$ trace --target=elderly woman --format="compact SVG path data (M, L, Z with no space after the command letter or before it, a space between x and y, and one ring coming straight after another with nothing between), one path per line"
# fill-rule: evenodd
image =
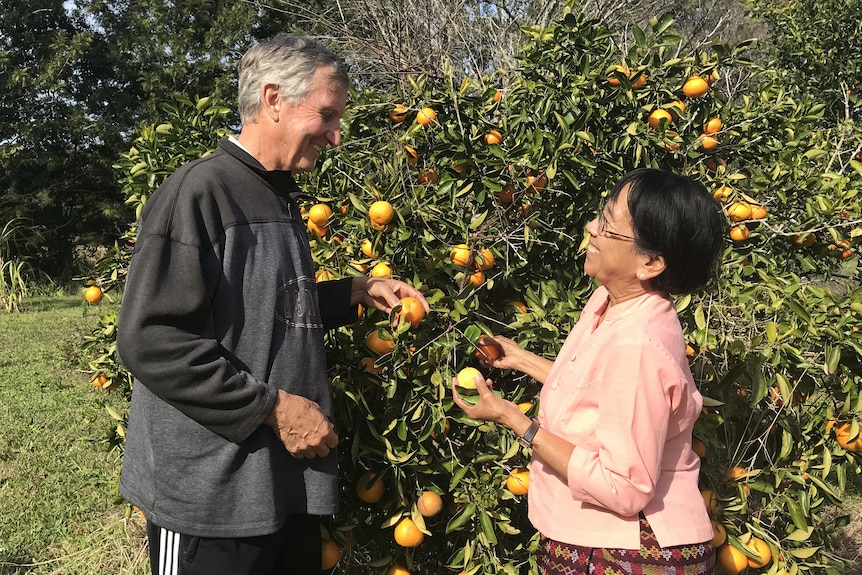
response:
M712 573L715 560L712 527L698 488L699 458L692 450L692 429L703 405L686 360L684 336L670 294L691 294L709 285L717 272L726 224L719 205L702 186L685 177L650 169L631 171L615 186L587 228L589 239L583 270L600 283L553 362L525 350L509 338L492 338L502 349L501 357L486 362L490 367L519 370L543 384L538 419L530 420L516 405L490 392L491 381L476 380L480 398L474 407L462 401L453 385L455 401L469 417L503 424L532 446L528 516L541 535L537 558L541 573L662 573L693 574Z

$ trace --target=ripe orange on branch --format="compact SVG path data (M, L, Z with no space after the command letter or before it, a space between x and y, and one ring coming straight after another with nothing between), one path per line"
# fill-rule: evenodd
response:
M380 335L379 330L374 329L368 333L365 340L365 345L372 351L380 355L384 355L389 353L394 349L395 345L393 341L384 339Z
M331 208L326 204L320 203L314 205L309 209L308 216L308 220L319 227L325 227L333 213Z
M719 132L723 126L722 122L719 118L715 117L710 117L706 123L703 130L704 134L713 134Z
M720 547L717 552L717 559L719 564L728 575L737 575L748 567L748 557L740 550L729 544Z
M489 145L499 145L502 141L502 136L501 132L495 129L493 129L486 133L484 138L486 143Z
M759 556L759 559L755 559L750 557L747 558L747 566L753 568L761 568L769 564L772 558L772 553L768 544L764 541L756 537L752 537L747 544L747 548L755 554Z
M394 217L394 208L390 202L383 200L380 200L373 202L369 208L368 215L370 220L373 224L384 225L389 224Z
M356 492L358 497L363 501L367 503L376 503L381 500L385 492L385 485L382 480L372 483L377 474L371 472L365 472L358 480L356 484Z
M424 517L430 517L435 516L441 512L443 505L443 500L436 492L430 491L424 491L420 496L417 502L417 508Z
M653 129L657 128L660 124L662 120L666 120L666 124L670 124L673 119L672 115L669 111L662 109L657 109L650 113L648 119L648 123L649 127Z
M700 142L699 148L703 151L711 151L715 149L718 145L718 139L711 135L704 134L700 138L699 142Z
M405 517L396 525L394 532L394 536L396 543L403 547L413 548L421 544L424 540L425 535L416 525L411 518Z
M425 107L418 111L416 118L416 122L422 126L426 126L437 120L437 115L435 110L429 107Z
M327 570L333 568L338 562L340 558L341 548L331 539L325 539L321 541L322 561L321 566L323 570Z
M493 253L488 249L480 249L477 253L474 262L476 268L482 271L487 271L493 267L495 261Z
M699 98L706 94L709 89L709 85L706 80L698 76L694 76L688 79L687 79L683 86L682 90L685 95L692 98Z
M752 211L751 205L744 202L735 202L728 207L726 211L732 221L737 222L751 219Z
M100 303L103 298L103 293L100 287L93 285L85 289L84 296L86 301L91 304L96 304Z
M395 123L399 123L404 122L406 118L408 113L408 109L404 106L399 104L394 107L389 113L390 119Z
M739 224L732 227L729 233L730 238L735 242L740 242L744 241L749 238L750 234L749 230L745 224Z
M506 481L506 488L515 495L527 495L529 488L529 470L521 468L516 468L511 471Z

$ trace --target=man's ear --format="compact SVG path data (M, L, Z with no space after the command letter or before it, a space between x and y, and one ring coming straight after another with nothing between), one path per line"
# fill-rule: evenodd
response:
M279 114L282 103L280 95L280 89L277 84L267 83L263 85L262 90L261 97L263 112L275 122L279 121Z

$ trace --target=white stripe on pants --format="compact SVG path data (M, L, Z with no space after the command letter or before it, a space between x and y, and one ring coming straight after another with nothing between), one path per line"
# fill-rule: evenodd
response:
M178 575L178 561L180 534L160 527L159 562L159 571L157 575Z

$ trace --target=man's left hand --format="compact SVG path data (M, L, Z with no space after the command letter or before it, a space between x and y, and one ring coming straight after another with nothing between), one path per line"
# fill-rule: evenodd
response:
M413 297L420 301L426 312L430 312L430 307L421 292L402 281L386 278L378 278L358 277L353 279L351 293L351 306L360 303L382 311L388 314L404 297Z

